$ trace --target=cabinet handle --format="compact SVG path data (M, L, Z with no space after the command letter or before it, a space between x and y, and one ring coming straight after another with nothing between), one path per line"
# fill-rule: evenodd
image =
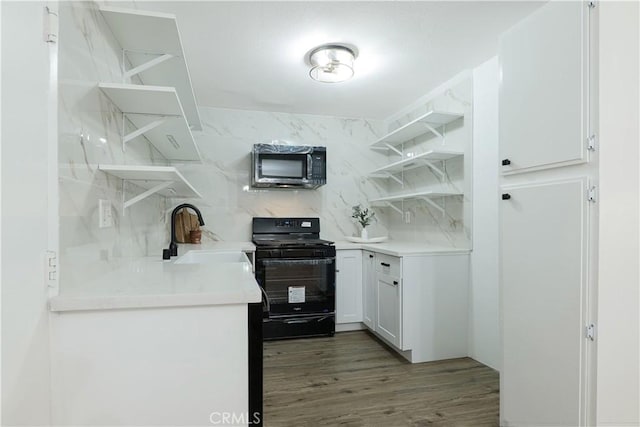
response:
M502 162L502 166L507 166L511 164L511 163L510 159L503 159Z
M336 273L339 273L341 271L338 269L336 269Z
M390 264L388 263L381 262L381 265L385 267L390 267Z
M374 258L374 255L369 254L369 258Z
M400 283L397 281L393 281L393 285L396 286Z
M503 200L507 200L511 199L511 195L508 193L504 193L504 195L503 193L501 197L502 199Z

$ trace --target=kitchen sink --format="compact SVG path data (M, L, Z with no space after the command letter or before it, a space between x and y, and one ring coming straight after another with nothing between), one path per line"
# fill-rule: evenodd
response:
M175 262L175 264L198 264L213 263L211 264L220 263L248 263L250 262L245 253L240 251L229 251L225 252L217 251L197 251L191 251L180 257Z

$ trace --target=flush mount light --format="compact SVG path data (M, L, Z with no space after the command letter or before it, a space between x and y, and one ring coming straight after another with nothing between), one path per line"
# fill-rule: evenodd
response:
M312 67L309 73L310 77L317 81L328 83L334 83L346 81L354 76L353 64L357 55L354 49L343 45L335 44L328 44L317 47L309 53L309 61Z

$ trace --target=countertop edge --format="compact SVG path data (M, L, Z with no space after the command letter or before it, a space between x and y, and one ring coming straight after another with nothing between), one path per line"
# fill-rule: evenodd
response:
M56 312L99 311L133 309L166 308L176 307L205 306L242 305L261 302L262 296L257 288L249 292L245 291L232 292L225 295L220 293L214 294L188 294L166 295L104 296L81 297L67 296L54 296L49 301L49 311Z
M416 248L417 244L413 243L391 242L369 243L335 242L336 250L367 250L394 256L413 256L436 255L470 254L472 250L468 248L455 248L429 247L429 245L424 245L424 247ZM411 246L406 249L402 249L403 244ZM395 246L390 248L389 244Z

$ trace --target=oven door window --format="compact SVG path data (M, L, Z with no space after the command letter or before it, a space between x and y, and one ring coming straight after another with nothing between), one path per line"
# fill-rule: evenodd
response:
M289 154L285 156L281 155L276 155L262 154L260 157L260 169L259 178L282 178L301 179L307 177L307 154Z
M335 259L329 259L266 259L262 261L264 268L264 286L270 302L271 315L292 315L304 313L329 313L335 310Z

